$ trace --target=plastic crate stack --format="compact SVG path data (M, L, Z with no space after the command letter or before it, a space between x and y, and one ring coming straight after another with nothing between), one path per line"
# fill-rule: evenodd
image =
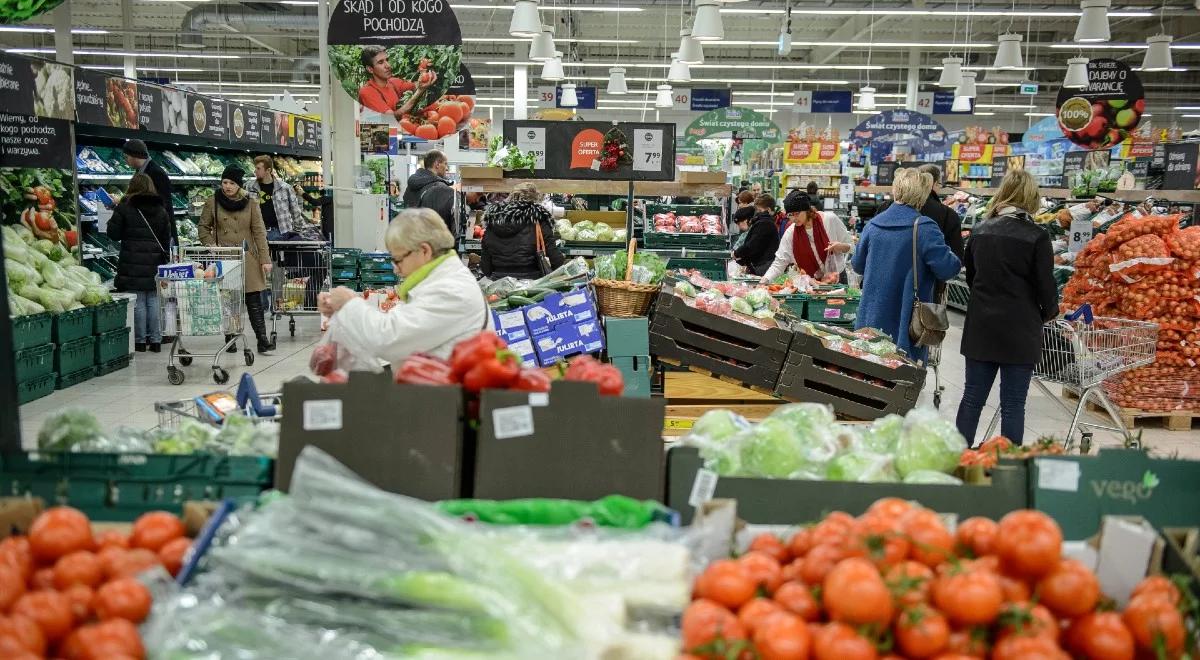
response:
M334 248L331 255L332 283L333 287L343 286L359 292L362 288L359 276L359 265L358 261L362 251L354 248Z
M93 378L127 367L130 361L129 348L129 328L126 322L128 299L116 299L111 302L57 314L44 313L13 318L16 379L19 404L24 404L50 394L57 389L65 389Z
M390 253L386 252L364 252L359 255L358 262L359 273L362 289L375 289L391 287L397 284L398 278L393 269L393 265Z

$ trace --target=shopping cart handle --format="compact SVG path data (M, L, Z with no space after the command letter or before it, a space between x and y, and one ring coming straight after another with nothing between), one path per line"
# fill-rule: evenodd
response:
M1078 319L1082 316L1085 324L1093 324L1094 317L1092 308L1090 303L1085 303L1075 311L1068 314L1064 315L1064 319L1068 321L1074 321Z
M250 373L242 373L236 397L238 407L243 410L249 405L258 417L274 417L277 413L276 406L264 404L258 393L256 385Z

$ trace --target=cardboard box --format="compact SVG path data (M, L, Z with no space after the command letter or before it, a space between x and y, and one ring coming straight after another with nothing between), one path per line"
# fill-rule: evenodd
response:
M649 319L645 317L638 317L626 318L605 316L603 320L605 329L607 350L609 357L632 357L649 355Z
M527 339L531 336L526 325L524 315L521 309L501 312L492 311L496 333L509 344Z
M547 333L553 328L565 322L571 322L577 324L594 321L599 317L594 298L589 288L580 288L566 293L553 293L546 296L542 301L521 308L525 318L525 322L531 337Z
M579 323L565 322L554 326L544 333L532 339L541 366L548 366L563 358L584 353L592 353L602 351L604 347L603 335L597 320Z
M462 179L503 179L503 169L499 167L465 166L459 166L459 172Z
M538 359L531 339L525 339L517 342L509 343L509 349L518 355L522 362L523 366L530 367L538 367Z
M682 171L678 174L680 183L699 184L722 184L726 182L727 178L727 174L723 172L709 172L687 171Z
M611 363L621 371L624 381L624 397L648 398L651 396L652 365L650 356L646 355L641 356L619 357L610 357Z
M29 529L33 521L45 508L44 500L37 497L5 497L0 499L0 538L5 538L12 535L25 534Z

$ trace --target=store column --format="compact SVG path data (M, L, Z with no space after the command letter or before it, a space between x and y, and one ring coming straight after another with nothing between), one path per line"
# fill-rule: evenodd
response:
M528 77L529 73L527 65L519 64L514 66L513 85L513 117L517 120L524 120L528 118L528 94L529 88ZM518 44L514 50L514 60L519 61L527 60L528 52L522 52L524 48L523 44Z
M133 21L132 0L121 0L122 24L125 31L123 38L123 43L124 51L128 54L123 57L123 77L134 80L137 80L136 67L136 58L131 54L135 52L136 45L135 36L132 31L133 29Z
M58 62L69 65L74 64L73 57L73 50L71 0L66 0L52 12L54 28L55 58Z
M910 110L916 110L919 91L919 75L920 53L919 49L915 48L910 48L909 53L906 81L905 100L905 107Z

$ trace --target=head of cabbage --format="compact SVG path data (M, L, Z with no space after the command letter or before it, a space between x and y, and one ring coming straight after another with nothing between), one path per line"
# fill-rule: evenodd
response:
M864 451L857 451L843 454L832 461L828 466L827 479L838 481L871 482L894 482L899 481L892 457L888 455Z
M606 224L601 224L596 227L596 240L607 242L611 242L614 234L612 227Z
M953 424L942 418L932 409L923 408L912 411L906 417L903 431L899 438L896 449L896 468L902 477L921 470L930 470L949 474L957 467L963 451L967 448L966 441Z
M740 450L737 438L740 433L750 428L750 423L740 415L724 409L709 410L697 420L684 440L686 444L698 447L700 455L706 467L724 477L741 473Z

